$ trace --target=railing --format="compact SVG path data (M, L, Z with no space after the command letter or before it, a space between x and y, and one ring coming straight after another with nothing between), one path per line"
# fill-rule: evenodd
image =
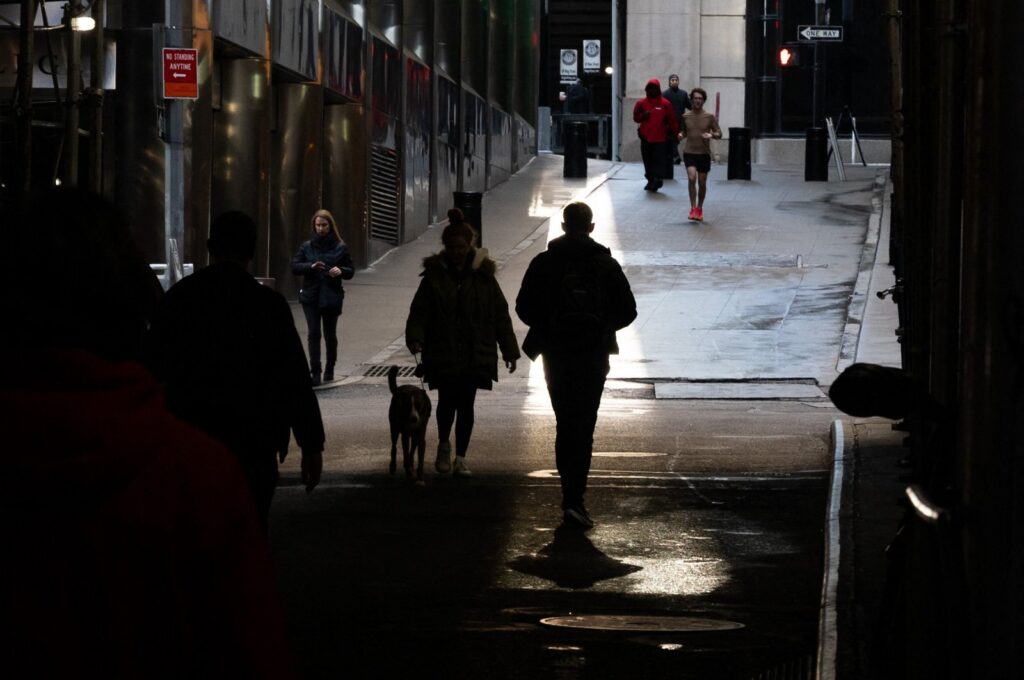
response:
M564 153L564 142L563 132L565 124L571 122L584 122L588 125L587 146L587 153L610 158L611 150L611 116L607 114L566 114L556 113L551 115L551 127L550 150L555 153Z

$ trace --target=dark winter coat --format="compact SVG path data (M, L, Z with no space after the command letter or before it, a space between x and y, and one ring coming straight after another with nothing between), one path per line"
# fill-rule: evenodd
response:
M486 249L470 252L471 262L458 281L443 255L437 254L425 259L421 282L412 302L406 326L407 346L422 345L425 377L432 388L450 379L471 377L476 379L478 387L490 389L492 381L497 380L497 346L504 361L511 361L520 357L506 300L495 277L496 264L487 257Z
M315 238L302 243L292 260L293 273L305 277L299 293L299 301L304 305L313 305L326 312L341 314L344 295L342 280L352 279L354 275L354 268L347 244L332 238L330 243L321 245L319 239ZM343 273L338 277L331 277L327 272L336 265ZM326 266L319 270L313 270L311 265L321 260Z
M677 88L673 89L671 87L663 91L662 96L670 102L672 106L677 118L680 122L685 111L691 108L689 97L686 91Z
M292 432L300 449L323 451L324 433L318 402L311 385L306 359L290 308L282 295L258 283L242 266L232 262L215 263L178 282L167 293L150 329L149 343L150 365L155 375L166 383L168 404L175 413L226 444L243 459L278 454L283 461Z
M609 354L619 353L615 332L629 325L637 316L636 302L628 282L618 262L612 257L609 249L587 236L564 235L551 241L547 250L532 260L524 277L516 302L516 313L530 328L523 344L523 351L534 361L538 355L559 351L549 327L566 267L570 260L590 259L598 273L604 309L599 316L605 328L593 350Z
M633 121L639 124L638 133L642 140L651 143L665 142L670 139L674 142L680 129L678 117L670 102L660 94L661 90L660 83L657 79L651 79L647 84L656 88L658 93L655 97L646 96L635 103L633 111Z

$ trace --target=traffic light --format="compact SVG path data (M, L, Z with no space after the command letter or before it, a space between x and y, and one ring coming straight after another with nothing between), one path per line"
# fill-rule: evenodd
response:
M780 66L784 68L797 67L800 65L800 50L794 45L787 44L780 48L778 52L778 61Z

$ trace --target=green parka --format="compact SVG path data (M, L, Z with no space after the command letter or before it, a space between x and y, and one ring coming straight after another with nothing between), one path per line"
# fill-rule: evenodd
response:
M495 277L496 265L483 248L470 252L471 263L458 279L441 253L424 259L422 279L412 302L406 326L406 342L409 348L417 344L423 347L423 362L425 366L425 378L432 388L452 378L472 376L480 388L490 389L492 381L497 380L497 347L500 347L503 361L511 361L520 357L506 300Z

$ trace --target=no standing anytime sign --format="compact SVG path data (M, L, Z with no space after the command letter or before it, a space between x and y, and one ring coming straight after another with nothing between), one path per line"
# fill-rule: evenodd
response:
M191 48L164 48L162 52L163 56L163 80L164 98L171 99L198 99L197 75L198 63L198 50Z

